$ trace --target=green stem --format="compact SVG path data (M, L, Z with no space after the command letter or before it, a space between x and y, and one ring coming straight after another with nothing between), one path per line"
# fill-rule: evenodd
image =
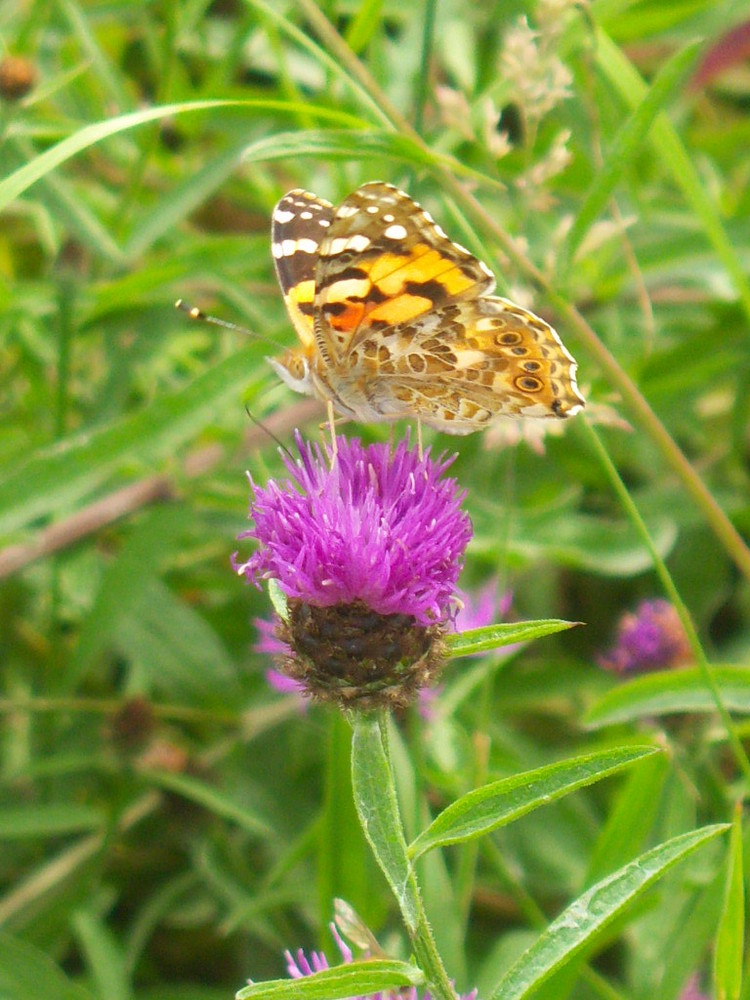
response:
M738 765L746 779L750 781L750 763L720 693L690 614L679 593L666 565L656 549L648 529L637 507L629 493L599 436L587 421L582 421L581 425L610 480L612 486L649 552L657 574L665 592L676 609L702 677L713 698L718 713L724 725Z
M438 952L422 900L415 871L409 858L397 799L394 774L390 757L388 738L389 715L382 709L372 713L351 713L349 717L354 731L352 743L352 782L356 807L364 833L384 874L396 897L409 934L416 959L425 976L432 997L438 1000L457 1000L455 991Z
M425 4L421 59L421 70L418 75L416 101L414 121L414 128L416 132L421 134L423 129L424 115L430 77L430 66L433 47L437 4L437 0L426 0Z
M635 422L646 432L698 507L729 556L746 578L750 581L750 550L741 536L669 434L637 387L577 309L557 293L551 280L537 268L476 198L445 168L436 163L433 167L433 173L462 209L479 221L485 231L491 235L522 273L541 288L598 363L611 384L618 389ZM409 122L393 104L366 68L347 45L313 0L297 0L297 4L318 36L356 87L367 94L394 128L410 139L430 158L434 155Z

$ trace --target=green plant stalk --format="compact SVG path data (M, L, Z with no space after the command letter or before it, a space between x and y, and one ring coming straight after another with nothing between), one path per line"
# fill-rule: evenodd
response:
M637 507L629 493L599 436L585 419L581 424L617 495L650 554L658 577L666 594L676 609L702 677L713 698L718 713L724 726L737 763L745 778L750 782L750 763L738 735L732 720L722 700L720 693L690 614L679 593L664 561L655 548L648 529Z
M515 244L475 197L443 166L436 164L434 170L436 177L458 204L482 225L524 275L541 288L596 361L612 385L619 391L635 422L645 431L698 507L726 551L746 578L750 581L750 550L741 536L672 438L637 387L577 309L556 292L551 282ZM366 91L393 127L416 143L429 156L430 150L413 127L392 103L366 68L350 49L313 0L297 0L297 4L320 39L360 90Z
M373 713L350 713L349 718L354 731L352 747L352 773L356 807L364 833L382 870L396 897L409 935L417 963L425 976L434 1000L457 1000L457 996L437 949L432 931L425 912L415 870L408 856L396 791L394 774L389 750L388 731L389 715L383 708ZM367 755L367 766L372 768L369 781L363 769L363 750Z

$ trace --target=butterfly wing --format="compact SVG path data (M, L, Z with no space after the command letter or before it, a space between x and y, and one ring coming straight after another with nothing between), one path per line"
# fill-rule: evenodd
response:
M319 249L325 235L333 220L333 205L324 199L302 189L295 189L286 194L277 204L272 215L272 254L278 279L288 313L304 348L312 350L314 342L313 306L315 295L315 273Z
M484 296L477 299L448 304L411 322L397 326L377 355L369 339L360 346L363 364L371 364L371 372L366 384L369 406L392 417L416 414L427 424L456 435L479 430L498 417L509 416L565 418L579 412L585 404L576 382L576 362L564 346L555 330L541 318L502 297Z
M407 323L446 304L487 294L494 288L495 280L492 272L466 249L452 242L424 209L403 192L386 183L372 181L353 192L337 209L320 247L315 273L314 321L316 338L321 353L334 363L342 361L356 345L373 333L381 334L394 326Z

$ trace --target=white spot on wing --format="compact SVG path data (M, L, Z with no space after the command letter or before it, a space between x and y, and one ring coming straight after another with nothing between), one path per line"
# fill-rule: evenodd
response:
M396 223L389 226L384 232L384 236L389 239L398 240L403 240L407 235L407 229L402 225Z
M348 205L343 205L337 210L336 214L337 218L348 218L352 216L356 215L359 210L356 206Z
M273 220L278 223L283 225L289 222L295 217L295 213L292 211L288 211L277 207L273 214Z
M354 234L346 240L346 248L359 252L363 251L370 245L371 241L368 237L363 234Z
M281 251L280 255L285 257L290 256L297 252L301 252L311 254L317 253L320 245L314 240L305 238L305 239L294 240L290 239L284 240L279 244Z

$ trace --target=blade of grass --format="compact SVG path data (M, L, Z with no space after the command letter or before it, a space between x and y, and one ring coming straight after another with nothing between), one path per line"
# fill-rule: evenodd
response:
M8 204L51 171L87 148L113 135L160 119L190 112L207 111L225 108L241 108L289 113L295 113L296 109L285 101L256 99L252 100L206 100L173 104L154 108L148 108L85 126L18 169L0 182L0 210L4 209ZM330 109L313 109L320 118L353 124L352 117ZM309 104L306 108L308 114L311 110Z
M614 138L604 164L594 175L591 186L567 235L558 264L558 269L564 278L577 250L590 227L605 207L622 175L646 139L654 120L673 95L695 58L701 43L695 41L676 53L661 69L640 102L631 113Z
M739 801L736 805L729 846L727 878L723 909L720 920L715 949L713 974L716 1000L738 1000L741 995L745 924L744 907L742 805Z
M727 733L738 767L750 779L750 762L730 716L725 706L718 686L701 644L690 614L677 589L664 561L656 549L648 529L599 436L587 420L580 423L586 435L627 515L640 534L651 555L655 571L667 596L676 609L706 687L710 693Z
M722 223L718 209L712 200L677 132L665 114L661 112L655 119L649 135L649 140L656 153L670 171L676 182L681 188L694 213L701 221L705 234L728 273L739 297L746 315L750 321L750 286L742 263ZM597 65L625 101L633 107L643 100L647 90L646 84L622 51L600 27L596 34L596 49Z

